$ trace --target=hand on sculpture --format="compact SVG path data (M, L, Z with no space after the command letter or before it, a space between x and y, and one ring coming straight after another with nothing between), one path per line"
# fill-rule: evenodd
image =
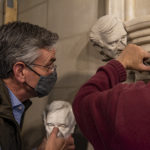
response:
M43 150L73 150L75 149L74 140L71 136L67 138L58 137L57 135L59 131L59 130L58 128L54 128L51 133L47 140L45 149Z
M57 136L59 131L59 129L57 128L53 128L53 129L49 137L48 138L47 140L45 137L40 145L37 149L38 150L73 150L75 149L74 140L72 136L70 136L67 138L59 137Z
M66 145L66 140L64 138L58 137L57 136L57 135L59 131L59 129L58 128L54 128L51 133L47 140L45 150L66 150L64 149Z
M74 140L72 136L68 136L70 137L66 138L66 142L64 148L64 150L74 150L75 149Z
M145 65L145 64L142 62L146 59L150 58L150 53L149 53L141 48L142 47L132 44L128 44L130 45L127 45L125 49L122 52L117 58L116 60L117 60L127 69L131 69L139 71L150 71L150 66Z

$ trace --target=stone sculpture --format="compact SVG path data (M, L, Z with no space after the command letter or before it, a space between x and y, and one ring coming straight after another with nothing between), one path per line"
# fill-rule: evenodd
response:
M99 19L98 20L91 29L90 34L89 36L91 41L93 42L94 46L98 46L99 48L99 52L105 56L104 60L112 59L116 57L120 52L120 51L124 49L124 48L127 44L127 33L125 30L124 25L121 20L114 16L110 15L105 15L107 16L104 16Z
M48 104L44 112L44 123L46 131L47 137L49 136L53 128L55 127L59 128L59 132L57 136L65 137L66 138L70 136L74 131L75 125L76 124L75 121L74 115L73 113L71 104L65 101L57 100L58 101L53 101L49 106Z
M107 61L116 57L124 48L127 44L128 43L133 43L138 45L142 47L147 51L150 52L150 15L135 18L129 21L123 22L121 20L114 16L110 15L105 15L98 19L98 20L91 29L89 36L89 37L92 42L94 46L98 46L99 53L100 52L103 56L102 60ZM133 82L138 80L142 80L146 82L150 80L150 76L149 72L140 72L134 71L134 77L133 74L133 70L131 73L129 70L129 74L132 74L132 81L131 77L127 76L130 78L129 80ZM150 60L143 60L146 65L150 65Z

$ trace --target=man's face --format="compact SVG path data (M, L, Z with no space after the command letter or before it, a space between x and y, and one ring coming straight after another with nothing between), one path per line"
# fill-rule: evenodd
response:
M38 64L37 65L33 65L32 68L35 71L42 76L47 76L53 72L53 70L47 68L46 66L48 66L53 65L55 60L56 60L55 55L55 51L54 49L50 50L45 49L41 49L40 51L40 55L35 61L33 64ZM35 88L40 78L40 76L39 76L31 70L28 67L26 74L26 80L25 82L29 84L32 88Z
M53 129L55 127L59 128L59 131L58 136L61 136L66 137L69 131L69 120L68 113L69 113L67 109L59 109L61 110L57 110L56 112L50 112L47 114L46 121L46 128L47 136L49 136Z

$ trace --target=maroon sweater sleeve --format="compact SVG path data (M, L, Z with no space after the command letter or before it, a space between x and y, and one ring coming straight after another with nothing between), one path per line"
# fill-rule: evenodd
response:
M113 126L113 121L116 111L117 102L120 90L123 86L118 86L112 93L112 87L125 80L126 78L126 72L123 66L119 62L115 60L111 60L109 63L104 66L99 68L95 75L85 84L81 87L74 100L73 105L73 110L78 124L84 134L90 141L96 147L100 147L100 144L105 150L104 144L105 140L109 140L110 134L113 134L113 130L112 132L111 129Z
M113 60L104 66L99 68L95 75L85 84L82 86L77 94L73 103L73 110L78 124L83 133L93 145L95 150L142 150L150 150L150 82L146 84L142 81L131 84L119 83L126 79L126 74L125 70L121 64L117 60Z

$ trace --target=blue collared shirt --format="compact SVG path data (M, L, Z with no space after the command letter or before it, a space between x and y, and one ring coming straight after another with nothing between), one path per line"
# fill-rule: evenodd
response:
M25 107L13 93L10 89L8 89L11 101L13 112L13 114L15 119L18 123L20 126L21 118L22 117Z

